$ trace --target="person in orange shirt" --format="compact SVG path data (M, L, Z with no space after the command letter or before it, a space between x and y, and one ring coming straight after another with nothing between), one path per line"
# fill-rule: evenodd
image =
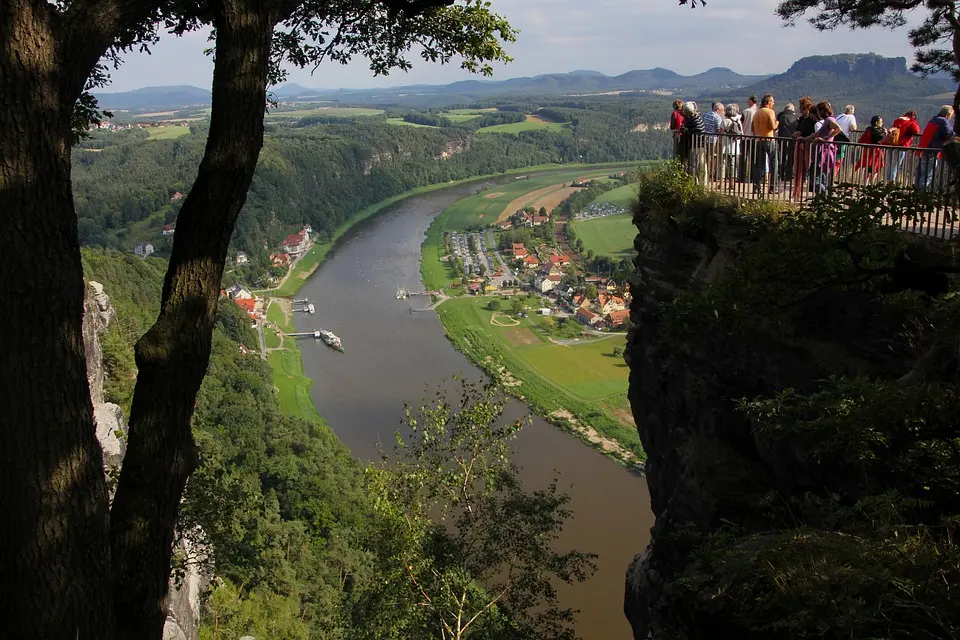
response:
M761 100L761 107L754 116L751 123L753 135L760 139L753 141L757 146L753 173L754 179L754 193L758 195L762 194L767 175L770 174L770 181L769 190L771 194L777 193L776 185L777 169L777 154L775 134L779 126L778 120L774 108L775 102L772 95L766 93Z

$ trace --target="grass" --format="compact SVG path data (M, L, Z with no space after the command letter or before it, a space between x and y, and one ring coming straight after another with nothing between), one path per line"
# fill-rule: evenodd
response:
M178 126L154 127L150 127L148 130L148 139L153 140L158 140L175 139L189 134L189 127L184 125L176 125Z
M464 298L447 301L437 309L448 337L457 349L464 353L472 362L492 375L496 375L503 366L513 379L522 381L519 386L506 386L507 390L532 407L538 414L547 416L558 410L570 411L578 422L590 425L603 436L615 440L641 458L644 454L636 429L617 416L618 411L623 417L628 383L628 369L621 358L612 356L614 346L622 346L624 339L620 336L573 346L563 346L548 342L534 332L530 332L534 339L517 340L517 327L503 328L490 325L491 312L484 308L489 298ZM520 328L535 327L538 320L527 317Z
M570 221L578 239L583 241L584 250L591 250L598 255L603 255L619 259L633 257L636 253L633 247L633 243L637 232L632 222L632 214L619 214L591 220Z
M564 129L569 123L560 123L548 122L535 116L527 115L525 120L521 122L498 125L477 129L477 133L499 133L516 134L524 131L541 130L559 131Z
M325 259L330 250L337 241L355 225L396 203L410 197L462 184L484 180L493 177L564 168L580 171L586 169L619 168L630 166L637 166L637 162L631 163L614 162L593 165L577 164L545 164L513 169L503 173L476 176L461 180L423 186L397 195L379 202L366 208L355 214L337 228L329 243L315 244L299 262L281 288L270 291L257 291L258 295L266 293L280 297L289 297L296 294L308 278ZM555 174L552 179L559 180Z
M278 394L278 399L281 411L285 414L301 418L313 422L325 424L310 397L309 391L313 381L304 375L301 354L294 338L284 338L284 350L273 351L268 354L268 362L273 372L273 381Z
M378 115L385 112L379 109L344 107L314 107L316 108L294 110L290 111L272 111L265 116L269 119L315 116L346 117L362 117Z
M625 209L629 210L632 204L636 200L637 194L637 184L627 184L602 194L596 198L596 202L607 202L615 204Z
M282 339L278 333L271 328L265 326L264 331L264 338L266 347L270 349L279 348L282 343Z

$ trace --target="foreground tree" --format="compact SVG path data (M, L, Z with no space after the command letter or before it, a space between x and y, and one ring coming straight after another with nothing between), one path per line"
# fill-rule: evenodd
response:
M8 345L0 359L0 395L7 406L0 460L0 497L5 517L0 529L0 607L15 638L159 638L163 625L173 532L183 487L196 462L189 422L209 358L213 323L228 243L251 181L263 139L263 118L267 83L282 78L281 61L313 66L328 58L343 63L358 55L366 57L374 74L412 66L406 55L416 46L425 60L447 62L459 54L466 69L490 73L489 60L507 60L499 42L513 39L512 29L482 2L441 0L211 0L199 3L173 0L12 0L0 6L0 86L6 98L0 106L0 249L4 256L0 294L16 303L7 316ZM209 139L195 184L181 210L157 322L137 344L138 378L131 410L128 450L111 513L109 508L87 384L81 329L84 287L70 181L70 149L75 129L97 115L96 104L83 90L104 77L100 60L154 41L160 22L180 33L210 24L216 31L216 54Z
M416 408L408 407L404 423L408 435L397 433L394 455L384 456L384 465L368 469L380 514L395 524L397 544L395 554L396 566L384 568L384 579L408 596L395 598L425 619L416 637L423 637L423 628L431 630L431 639L460 640L465 638L570 639L577 637L569 627L575 612L558 606L552 580L583 581L593 574L593 555L575 551L559 553L554 549L556 538L570 514L567 495L559 491L556 481L537 491L527 492L519 483L517 467L510 460L510 444L523 426L523 421L502 421L506 398L496 387L461 380L456 398L442 390Z

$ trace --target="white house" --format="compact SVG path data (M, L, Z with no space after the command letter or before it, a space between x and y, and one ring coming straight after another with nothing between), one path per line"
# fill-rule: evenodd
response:
M142 258L144 258L150 255L154 252L154 247L152 244L145 242L141 242L136 245L134 249L134 254Z
M240 265L247 264L249 261L247 254L243 252L237 252L235 261L236 265Z
M249 300L253 299L252 293L242 285L236 284L226 290L227 296L234 300Z
M538 277L535 281L535 286L540 293L546 293L555 289L560 283L562 276L554 274L549 274L549 275Z

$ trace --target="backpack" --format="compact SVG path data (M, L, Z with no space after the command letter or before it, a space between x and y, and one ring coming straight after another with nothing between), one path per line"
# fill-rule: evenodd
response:
M743 129L742 122L740 118L735 119L729 118L723 131L728 134L742 136L743 134Z
M880 144L888 146L897 146L899 142L900 138L900 130L896 126L892 126L889 130L886 136Z

